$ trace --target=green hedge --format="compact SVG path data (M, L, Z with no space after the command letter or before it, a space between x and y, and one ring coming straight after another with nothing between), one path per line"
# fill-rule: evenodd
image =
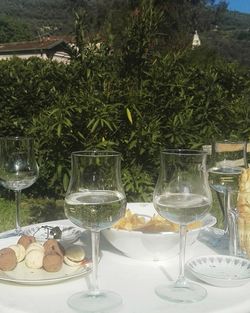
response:
M204 46L194 50L188 49L180 53L162 52L159 25L164 19L161 11L154 9L152 0L142 0L140 10L129 18L118 39L111 34L106 35L112 42L103 42L99 49L94 45L101 39L93 39L93 45L86 44L84 27L76 32L79 50L72 51L73 60L68 64L33 58L25 60L15 58L0 61L0 136L15 135L34 136L37 158L40 168L39 180L31 187L23 191L21 212L22 218L22 225L64 217L62 201L69 180L70 170L70 156L72 151L87 149L114 149L122 152L122 177L128 201L152 201L152 194L158 174L159 166L159 153L162 147L174 148L200 148L204 144L209 144L215 139L227 138L236 139L250 139L250 76L249 69L242 69L236 64L231 64L222 60ZM1 187L0 206L4 224L0 225L1 230L13 227L14 211L13 193Z
M124 66L123 59L119 54L109 53L104 44L100 50L88 51L82 61L72 61L69 65L35 58L26 60L15 58L10 60L0 61L0 135L30 135L35 137L37 156L40 167L39 181L30 190L38 196L51 196L59 198L64 195L70 172L70 155L72 151L93 148L108 148L120 151L123 156L123 180L129 201L150 201L158 172L159 152L162 147L176 147L199 148L204 144L210 144L214 138L249 138L250 131L249 112L249 73L242 71L237 65L226 63L216 58L208 63L198 62L198 58L204 51L188 51L177 54L158 55L157 53L149 56L145 66L141 67L140 75L132 71L125 73L121 70Z
M76 35L79 50L72 51L73 60L68 64L59 63L35 58L24 60L16 58L0 61L0 135L27 135L35 137L37 157L40 167L39 181L26 191L37 197L63 198L70 174L70 156L72 151L87 149L115 149L123 154L122 177L126 193L129 201L151 201L159 167L159 152L162 147L200 148L204 144L210 144L214 138L248 139L250 134L249 108L250 80L249 72L222 60L205 48L184 51L180 53L163 52L161 48L160 27L164 17L162 12L154 7L152 0L141 0L138 13L131 15L119 36L120 45L112 45L112 41L102 42L99 48L94 45L101 40L94 38L92 46L86 41L84 17L78 16ZM106 38L113 38L113 34L107 34Z

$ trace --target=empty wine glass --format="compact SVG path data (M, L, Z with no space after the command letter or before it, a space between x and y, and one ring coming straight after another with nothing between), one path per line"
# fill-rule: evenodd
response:
M72 153L71 162L71 176L69 185L65 199L65 212L68 219L76 225L91 231L92 251L92 260L93 264L92 273L92 281L90 290L84 292L80 292L70 297L68 301L70 307L81 312L102 312L114 308L122 303L121 297L117 294L113 292L99 289L97 277L97 271L99 256L99 239L101 230L109 227L121 218L125 214L126 206L126 199L121 180L121 176L120 167L121 157L120 153L112 151L81 151Z
M202 219L209 210L211 203L211 194L208 182L206 168L206 152L197 150L177 149L169 149L161 152L160 173L155 188L153 198L154 207L161 216L171 221L180 225L180 243L179 276L176 282L159 286L154 290L159 297L174 302L181 302L186 303L200 301L207 295L206 289L196 284L187 281L184 271L187 224Z
M39 172L38 166L36 162L35 155L33 147L33 139L25 137L2 137L0 140L0 176L1 184L6 188L15 192L16 208L16 218L15 235L20 235L22 232L20 224L20 204L21 190L25 189L31 186L37 180Z

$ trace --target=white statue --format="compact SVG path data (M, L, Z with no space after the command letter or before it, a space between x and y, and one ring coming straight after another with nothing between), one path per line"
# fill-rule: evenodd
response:
M200 46L201 44L201 42L197 31L196 29L194 36L193 35L192 49L193 49Z

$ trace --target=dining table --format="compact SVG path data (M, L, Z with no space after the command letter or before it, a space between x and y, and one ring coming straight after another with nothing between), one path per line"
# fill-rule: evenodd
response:
M99 288L114 291L122 296L123 301L121 305L114 310L104 312L125 313L221 313L250 313L250 282L238 287L218 287L210 285L194 277L191 273L187 273L187 278L203 286L207 291L207 297L200 302L192 303L173 303L158 297L155 292L155 286L176 280L179 268L178 264L179 260L178 254L169 258L157 261L146 261L129 257L113 247L101 234L100 247L100 258L98 270ZM72 313L77 312L68 306L67 300L72 294L89 289L91 271L84 274L60 280L41 282L28 282L2 279L0 272L0 313ZM225 242L219 238L217 228L211 227L201 231L196 241L186 249L186 260L196 256L207 255L226 254L228 250ZM145 214L154 210L152 203L128 203L127 207L139 214ZM0 233L0 248L5 247L12 242L17 242L18 238L8 237L8 232ZM46 222L46 225L74 226L68 219ZM83 229L85 245L89 247L90 243L90 236ZM43 225L40 223L35 225L24 226L23 230L33 227Z

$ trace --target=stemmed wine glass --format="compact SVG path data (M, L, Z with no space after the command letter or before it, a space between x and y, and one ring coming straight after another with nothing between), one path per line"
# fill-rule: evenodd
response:
M100 312L114 308L122 303L121 297L112 291L100 290L98 285L97 274L99 255L99 245L100 231L109 227L117 221L125 214L126 206L126 199L121 180L121 172L120 168L121 154L113 151L80 151L72 153L71 160L71 176L69 185L65 199L65 213L68 219L76 225L91 231L93 269L92 270L92 281L90 290L84 292L80 292L70 297L68 301L69 306L78 311L80 307L82 312Z
M176 282L156 287L155 291L158 296L169 301L186 303L200 301L208 294L204 288L194 283L188 282L185 277L184 267L185 263L185 253L187 224L203 218L210 208L211 202L211 194L208 182L206 168L206 152L197 150L179 149L170 149L161 151L160 158L160 173L154 190L153 201L156 211L163 217L171 221L180 225L180 244L179 267L179 276Z
M22 234L22 230L20 224L20 206L21 190L25 189L29 187L34 184L37 179L39 174L39 169L35 157L34 149L33 145L34 143L32 138L24 137L2 137L0 140L0 176L1 184L6 188L15 191L16 209L16 222L15 231L14 235L18 235Z

